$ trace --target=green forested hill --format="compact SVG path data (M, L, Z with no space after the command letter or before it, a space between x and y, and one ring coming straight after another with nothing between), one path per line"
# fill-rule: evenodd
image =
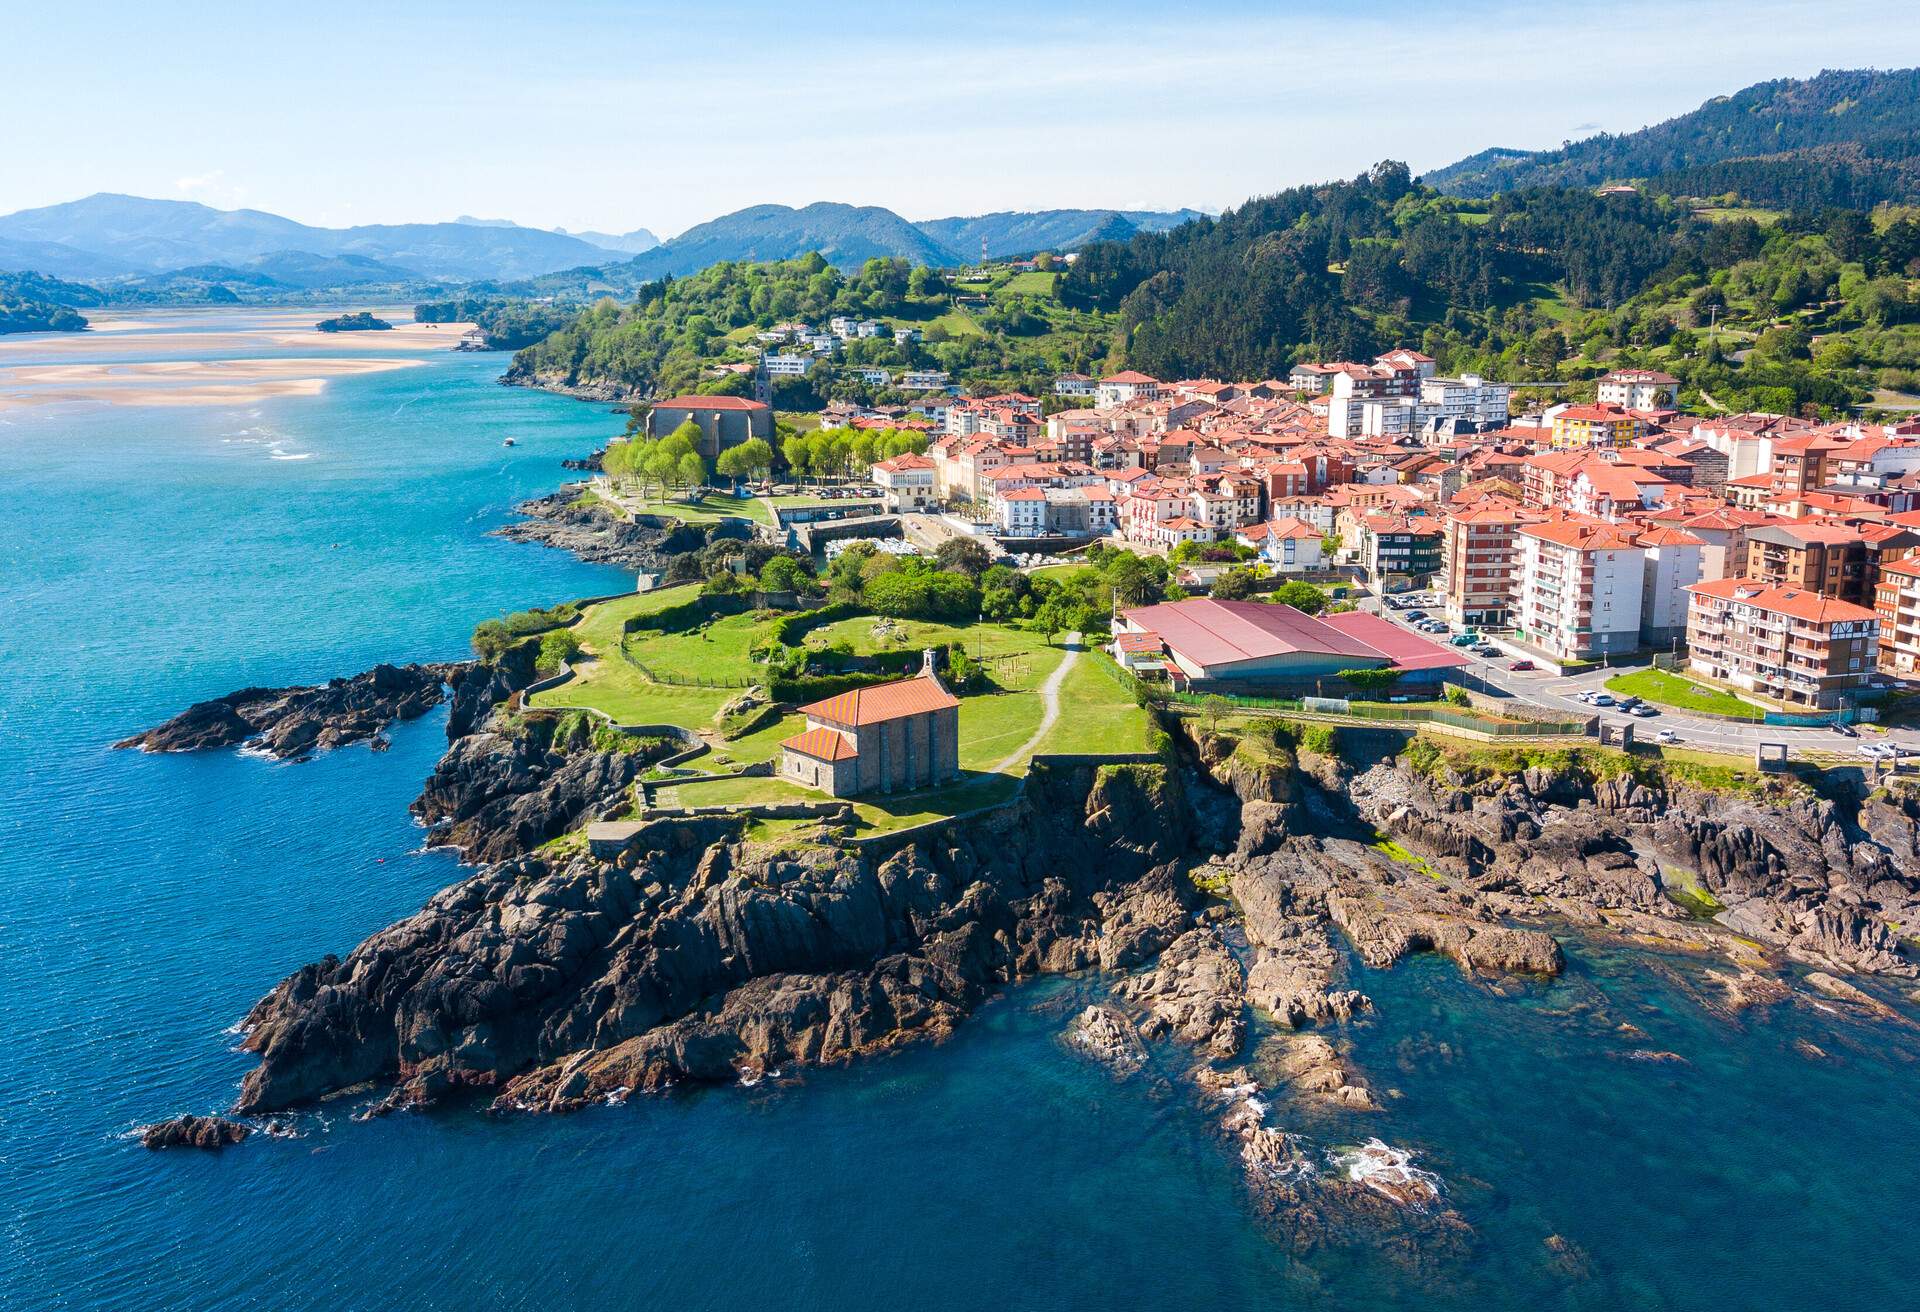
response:
M1705 196L1733 189L1750 198L1782 204L1871 204L1883 200L1920 200L1920 175L1911 164L1920 152L1920 69L1827 71L1807 80L1770 80L1706 102L1694 111L1632 133L1599 135L1550 151L1487 150L1426 175L1422 181L1448 194L1485 198L1504 191L1546 186L1587 187L1611 181L1655 180L1657 190ZM1757 166L1718 175L1696 172L1734 160L1755 161Z
M1116 350L1130 366L1158 376L1272 377L1301 359L1363 359L1396 345L1417 344L1449 371L1474 371L1513 383L1553 383L1569 396L1609 366L1640 364L1668 369L1717 401L1738 408L1838 411L1913 388L1920 358L1920 222L1909 212L1703 212L1667 197L1551 188L1505 193L1491 201L1465 201L1410 182L1404 166L1388 162L1355 182L1300 188L1249 202L1213 221L1086 248L1058 290L1066 303L1115 314Z

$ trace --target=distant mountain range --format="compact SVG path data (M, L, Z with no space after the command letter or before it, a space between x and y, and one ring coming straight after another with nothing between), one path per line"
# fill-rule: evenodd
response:
M661 240L647 228L638 228L624 234L610 234L593 231L570 232L562 227L549 230L561 235L574 237L606 250L632 255L642 253L661 245ZM463 215L456 219L456 223L470 226L514 229L522 227L511 220L483 219Z
M37 242L38 250L24 253L38 271L69 277L99 277L102 262L120 266L120 271L156 272L203 264L242 266L251 259L296 252L311 256L353 256L372 260L420 279L461 279L528 276L605 257L601 248L575 237L519 227L500 228L459 223L370 225L341 229L315 227L257 210L221 211L193 202L149 199L102 193L77 201L0 216L0 242Z
M1000 259L1042 251L1072 251L1098 240L1124 240L1137 231L1163 231L1207 215L1200 210L1184 209L1169 212L1061 209L1027 212L1003 211L981 216L929 220L915 226L964 261L977 260L983 243L989 258Z
M956 267L978 261L983 242L988 259L1003 259L1044 250L1071 251L1096 240L1124 240L1138 231L1162 231L1205 215L1196 209L1163 212L1066 209L948 218L914 223L885 208L822 202L799 208L768 204L738 211L697 226L629 261L585 266L559 271L535 280L533 290L541 294L597 295L606 292L622 293L665 276L682 277L727 260L780 260L817 251L838 267L850 270L875 257L899 257L935 267Z
M1554 150L1532 151L1495 147L1424 175L1423 182L1453 194L1475 198L1537 186L1589 187L1611 182L1644 182L1653 190L1700 196L1733 192L1758 204L1865 207L1887 200L1920 201L1920 69L1827 71L1807 80L1783 79L1755 84L1731 95L1711 98L1694 111L1628 134L1601 134Z
M798 208L757 205L696 226L663 244L644 227L621 234L552 232L468 215L450 223L321 228L257 210L221 211L199 203L104 194L0 217L0 270L34 271L59 278L119 282L148 291L161 282L309 289L417 282L515 282L566 271L580 275L559 282L621 286L695 272L720 261L792 258L817 249L836 265L852 268L875 256L896 256L941 267L977 260L982 239L993 259L1045 249L1069 250L1099 238L1124 238L1139 229L1165 229L1198 215L1189 209L1170 213L1060 210L943 219L916 224L883 207L820 203Z

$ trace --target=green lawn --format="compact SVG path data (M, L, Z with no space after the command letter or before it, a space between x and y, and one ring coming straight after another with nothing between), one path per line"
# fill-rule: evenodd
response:
M1061 716L1039 749L1044 753L1083 754L1104 752L1123 753L1145 752L1152 749L1153 729L1145 710L1135 705L1131 695L1096 663L1105 657L1084 652L1061 686Z
M707 524L729 519L747 519L771 526L773 522L771 513L759 498L743 499L724 494L709 496L697 502L689 502L683 496L670 494L644 497L630 496L624 498L625 506L638 513L674 518L689 523Z
M718 617L697 628L675 632L640 630L627 637L626 650L634 659L665 679L699 679L752 682L762 677L762 667L749 658L752 647L763 640L773 620L750 611L741 614Z
M1656 669L1648 669L1615 676L1605 683L1610 692L1639 696L1649 702L1707 715L1750 720L1759 719L1764 713L1764 708L1749 703L1729 693L1713 689L1695 679Z
M619 653L619 641L625 620L639 615L655 613L698 596L698 585L686 585L627 596L589 607L574 630L591 658L574 662L575 680L532 697L528 705L538 708L586 707L602 711L619 723L673 723L690 727L705 726L720 706L734 694L730 690L672 687L647 682Z
M981 326L968 312L956 309L943 314L934 319L928 327L938 326L947 332L949 336L956 339L968 336L986 337L985 331Z
M1053 295L1056 281L1061 275L1055 272L1037 271L1016 273L1005 282L994 288L992 295L997 299L1006 296L1022 295L1049 298Z
M969 654L988 657L1037 651L1047 646L1042 635L996 623L956 624L908 620L891 622L893 637L883 639L875 634L876 616L860 616L828 624L805 635L808 647L825 648L844 640L852 645L854 653L861 656L901 650L917 651L930 646L943 646L963 641Z

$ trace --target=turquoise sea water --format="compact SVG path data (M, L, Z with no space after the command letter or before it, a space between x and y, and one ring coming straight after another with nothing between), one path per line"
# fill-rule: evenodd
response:
M446 854L423 854L405 808L442 745L440 716L398 729L390 753L352 749L293 766L224 753L162 758L106 751L106 744L207 694L357 671L378 660L456 657L476 617L622 586L620 574L484 535L617 422L598 408L493 385L500 357L439 354L424 368L338 380L321 396L225 408L0 410L0 661L0 1308L1103 1308L1116 1307L1825 1309L1900 1307L1912 1298L1917 1031L1790 1011L1726 1022L1696 1000L1697 964L1574 944L1567 979L1503 996L1432 960L1358 978L1380 1010L1353 1031L1356 1064L1388 1096L1384 1113L1322 1119L1278 1101L1273 1114L1326 1149L1376 1136L1419 1153L1475 1233L1466 1254L1434 1264L1367 1242L1294 1257L1251 1217L1231 1155L1177 1083L1144 1077L1121 1085L1063 1050L1056 1036L1092 981L1047 981L994 1002L947 1044L746 1090L712 1090L562 1118L492 1119L466 1110L352 1123L352 1100L301 1118L299 1139L256 1138L221 1155L145 1153L126 1133L146 1119L225 1107L246 1064L226 1029L287 971L404 915L459 873Z

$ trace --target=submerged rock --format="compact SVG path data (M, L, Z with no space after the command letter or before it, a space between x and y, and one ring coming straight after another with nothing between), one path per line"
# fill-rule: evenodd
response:
M1145 1064L1147 1057L1144 1045L1127 1016L1116 1008L1103 1005L1088 1006L1079 1016L1067 1035L1070 1044L1122 1075L1131 1074Z

